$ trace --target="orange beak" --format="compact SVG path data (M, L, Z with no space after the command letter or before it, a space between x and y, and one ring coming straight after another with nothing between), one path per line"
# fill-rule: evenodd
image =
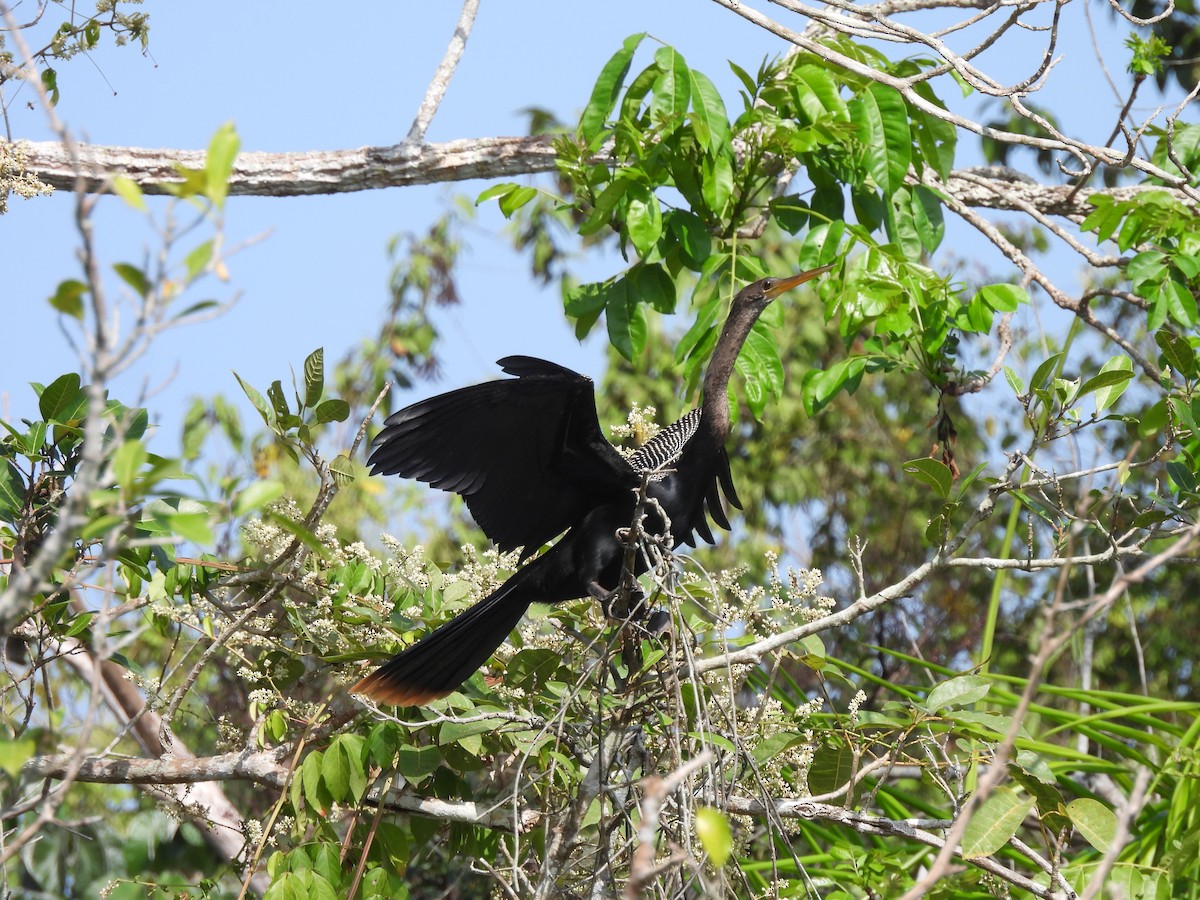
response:
M773 300L781 294L826 272L833 268L833 263L789 277L780 279L765 292L766 297Z

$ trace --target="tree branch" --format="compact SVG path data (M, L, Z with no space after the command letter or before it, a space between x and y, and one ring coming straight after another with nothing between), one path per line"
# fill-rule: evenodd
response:
M277 197L332 194L384 188L485 178L489 179L554 171L556 156L549 136L468 139L438 144L378 146L344 150L285 152L243 152L238 155L229 183L230 195ZM92 191L102 190L107 178L120 173L138 183L146 194L166 194L163 184L183 181L175 167L204 168L206 151L128 147L82 144L77 146L85 189ZM55 188L75 188L77 171L70 155L59 142L23 142L28 171Z
M282 790L288 783L288 767L279 761L281 747L263 751L247 750L207 757L121 758L86 757L81 764L75 781L91 783L156 785L173 784L196 784L225 781L247 781ZM503 831L513 831L514 819L508 808L487 806L469 801L449 801L388 791L381 799L379 791L368 792L366 799L391 811L480 826ZM28 777L59 778L67 774L72 756L65 754L35 757L26 762L22 770ZM526 808L518 817L517 826L523 831L533 827L541 818L541 812Z

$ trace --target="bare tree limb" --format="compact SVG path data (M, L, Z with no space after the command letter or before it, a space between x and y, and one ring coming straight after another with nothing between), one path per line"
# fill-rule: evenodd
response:
M92 783L157 785L174 784L198 785L206 782L247 781L278 789L286 787L288 780L288 767L280 762L281 750L286 753L290 744L268 750L260 751L244 750L210 757L110 758L86 757L80 766L77 781ZM381 797L378 791L368 792L367 801L381 804L393 812L414 814L441 820L481 826L502 831L512 831L514 819L510 811L502 807L492 807L470 801L449 801L406 794L393 790ZM67 773L71 757L65 754L33 757L22 768L23 773L33 777L58 778ZM541 818L541 812L526 808L516 820L523 831L533 827Z
M423 142L427 130L441 103L454 72L461 58L478 12L479 0L465 0L461 13L445 55L428 87L405 142L418 145Z
M278 197L333 194L392 187L466 180L476 178L498 178L552 171L555 167L555 154L549 136L468 139L439 144L378 146L344 150L272 153L268 152L240 152L228 185L230 195ZM163 184L182 181L176 167L203 168L207 152L200 150L155 149L85 144L77 145L85 188L100 191L110 176L120 173L138 183L146 194L166 194ZM57 142L24 142L28 171L55 188L74 188L77 172L69 153Z

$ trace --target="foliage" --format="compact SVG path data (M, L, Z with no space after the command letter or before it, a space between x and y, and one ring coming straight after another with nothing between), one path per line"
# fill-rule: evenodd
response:
M394 273L381 326L328 371L321 348L264 388L236 379L261 427L222 395L195 400L175 454L154 452L146 410L110 399L106 382L160 332L212 307L182 300L203 278L229 278L221 237L239 141L230 125L213 136L204 168L179 170L170 207L154 206L135 182L117 175L105 189L160 227L160 263L112 265L132 329L117 332L88 230L96 197L77 200L85 265L48 299L91 356L36 392L38 418L0 425L0 626L7 683L0 685L0 850L6 887L50 896L138 896L405 897L451 886L461 895L823 896L1074 896L1096 883L1132 896L1200 895L1196 625L1184 599L1194 594L1200 458L1196 211L1165 183L1195 165L1196 125L1154 135L1160 176L1128 194L1096 193L1078 231L1122 255L1078 299L1054 294L1011 232L991 236L1030 277L951 269L935 257L960 206L948 188L960 142L936 89L939 60L893 60L843 35L749 71L731 63L742 89L737 110L669 44L650 49L651 38L636 33L605 64L573 131L557 133L554 186L502 183L481 192L511 220L537 277L562 280L565 313L585 336L603 320L613 355L601 402L608 422L640 403L626 432L645 434L645 405L675 414L696 388L731 294L748 279L835 263L811 292L771 306L744 347L734 392L741 414L730 454L746 509L734 539L711 553L676 554L655 535L639 535L652 566L640 585L672 618L668 634L654 638L582 601L535 611L493 660L451 696L422 709L379 710L344 692L370 662L414 641L496 587L520 561L464 542L439 510L407 510L429 540L377 533L388 507L356 458L375 413L392 408L385 383L418 379L436 367L438 341L428 310L455 302L462 204L426 233L393 241ZM562 241L618 248L622 270L599 283L577 283ZM1013 334L1020 316L1036 304L1071 316L1051 335ZM1134 41L1138 76L1163 49ZM195 211L187 229L170 228L179 209Z

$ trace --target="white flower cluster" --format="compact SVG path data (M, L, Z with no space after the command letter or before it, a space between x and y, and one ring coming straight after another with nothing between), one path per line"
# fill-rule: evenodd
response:
M407 548L395 537L386 533L381 536L381 540L389 556L386 566L386 572L389 580L410 584L418 590L423 590L430 584L424 547L419 544Z
M247 818L242 820L241 827L247 847L257 847L262 841L264 831L262 822L260 820Z
M22 141L14 143L0 139L0 215L7 212L7 196L10 192L27 199L40 195L48 195L53 192L53 188L40 181L37 177L27 171L28 142Z
M637 449L655 436L662 429L655 420L657 412L654 406L641 407L635 402L628 414L626 423L610 426L611 433L617 440L630 442L631 446L617 448L624 456L631 456Z
M279 526L254 517L243 524L242 531L242 539L245 544L257 550L262 558L273 559L281 555L291 543L293 539L291 533ZM304 517L303 512L295 501L289 498L284 498L269 504L268 509L278 516L296 521L302 521Z
M221 752L229 752L242 749L245 745L245 734L243 729L229 720L228 716L222 715L217 720L218 735L217 746Z
M848 709L848 715L851 722L857 725L859 713L862 705L867 698L866 692L860 689L850 701Z

